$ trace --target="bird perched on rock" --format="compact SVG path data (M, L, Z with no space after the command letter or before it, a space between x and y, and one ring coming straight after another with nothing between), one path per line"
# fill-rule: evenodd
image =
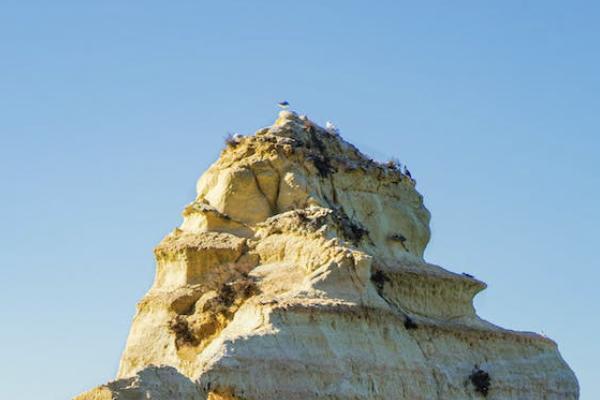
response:
M339 131L337 127L332 122L328 121L327 120L325 127L328 132L332 134L337 135L339 134Z
M407 168L408 167L404 166L404 175L405 175L412 179L412 176L410 172Z
M289 102L287 101L282 101L278 103L278 105L281 109L285 109L284 110L289 108Z
M469 278L474 278L474 276L468 273L464 272L463 271L462 275Z

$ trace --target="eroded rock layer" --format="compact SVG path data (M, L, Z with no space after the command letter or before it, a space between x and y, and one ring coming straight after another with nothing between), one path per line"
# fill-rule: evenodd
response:
M183 224L168 235L156 248L157 271L153 286L138 306L116 381L91 390L76 399L412 399L578 399L578 381L560 355L554 342L540 335L502 329L477 317L471 300L486 284L468 276L456 274L422 260L430 235L429 214L413 180L392 163L385 165L372 161L333 131L328 131L291 112L282 112L274 125L251 136L231 138L221 156L198 181L196 200L185 208Z

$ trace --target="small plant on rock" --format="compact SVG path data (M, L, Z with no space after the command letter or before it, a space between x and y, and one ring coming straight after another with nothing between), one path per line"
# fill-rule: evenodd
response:
M402 165L400 161L396 158L390 158L384 165L389 169L401 171L401 167Z
M234 148L239 144L239 135L235 135L230 133L228 133L225 138L225 143L227 147Z
M371 279L374 284L378 290L379 291L383 290L385 283L390 281L389 277L381 270L377 270L376 272L372 274Z
M480 393L485 397L486 397L489 391L491 380L490 374L481 369L476 365L472 373L470 374L469 378L471 382L474 386L476 391Z

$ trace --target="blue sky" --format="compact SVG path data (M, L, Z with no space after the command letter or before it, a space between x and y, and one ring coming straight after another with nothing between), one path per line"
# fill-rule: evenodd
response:
M468 271L490 285L475 301L480 316L504 327L544 332L559 343L559 350L578 375L584 400L600 399L599 291L600 267L596 253L600 236L600 51L600 9L596 2L490 2L310 1L146 2L7 1L0 12L0 169L1 265L0 296L3 397L25 399L64 399L114 377L136 305L153 279L152 247L181 220L180 211L194 196L195 180L217 156L227 132L250 133L276 119L276 102L285 99L316 122L335 121L344 137L378 160L395 156L410 167L432 215L433 237L425 258L456 272Z

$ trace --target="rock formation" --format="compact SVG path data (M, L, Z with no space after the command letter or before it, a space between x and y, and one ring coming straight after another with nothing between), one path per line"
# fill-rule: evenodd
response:
M423 254L430 237L429 215L413 179L403 174L396 165L375 163L331 130L325 130L304 117L284 110L273 126L258 131L254 136L230 138L220 157L197 182L197 198L183 210L184 221L155 248L157 268L154 284L138 306L116 380L77 396L77 400L134 399L265 399L478 399L578 399L578 382L551 340L538 334L506 330L477 317L471 300L486 284L470 276L453 273L424 261Z

